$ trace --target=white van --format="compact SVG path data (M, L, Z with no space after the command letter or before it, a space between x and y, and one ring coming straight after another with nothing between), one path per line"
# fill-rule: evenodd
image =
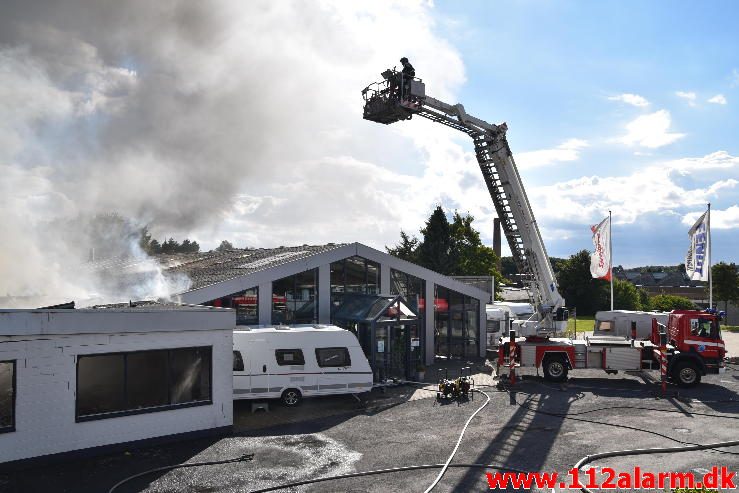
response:
M303 397L334 394L359 393L371 390L373 383L373 374L368 361L356 337L352 332L330 325L298 325L236 329L233 335L233 379L234 399L280 398L287 406L297 406Z

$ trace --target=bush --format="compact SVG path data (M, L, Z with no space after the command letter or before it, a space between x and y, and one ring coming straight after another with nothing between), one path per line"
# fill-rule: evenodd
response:
M651 298L650 303L652 310L661 311L684 310L696 309L695 305L690 299L683 297L674 295L660 294Z

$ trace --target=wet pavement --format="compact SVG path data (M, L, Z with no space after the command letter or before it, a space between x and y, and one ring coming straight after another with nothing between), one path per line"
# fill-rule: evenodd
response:
M65 492L103 492L128 475L170 464L230 458L253 452L253 461L159 472L123 485L117 492L247 492L296 480L414 464L444 463L464 423L485 399L480 393L469 402L437 404L432 384L425 390L410 385L387 388L385 393L375 391L360 404L348 396L307 400L299 408L287 409L272 403L269 413L254 413L243 403L235 404L236 424L234 434L221 439L197 440L1 474L0 492L58 491ZM576 370L566 384L556 385L544 382L531 371L522 371L522 379L511 393L483 386L493 381L482 361L474 361L477 385L491 396L491 403L472 420L454 462L486 463L532 471L567 471L585 455L612 450L674 446L680 442L705 443L739 439L739 371L705 377L701 385L691 389L668 388L668 398L660 398L656 371L636 375L608 375L596 370ZM636 464L654 470L702 471L721 464L739 471L739 456L713 451L617 458L598 461L595 466L627 471ZM423 491L437 473L434 469L332 481L280 491L351 492ZM455 469L448 472L435 491L489 491L483 469ZM459 363L442 361L436 366L454 366L450 376L454 376ZM436 379L430 367L425 380ZM739 446L722 451L739 453ZM646 430L627 429L623 425Z

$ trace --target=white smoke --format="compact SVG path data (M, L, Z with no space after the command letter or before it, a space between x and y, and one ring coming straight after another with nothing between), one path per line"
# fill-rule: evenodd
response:
M178 1L79 2L4 2L0 24L0 219L4 237L0 249L0 297L46 299L50 302L113 295L120 299L176 293L187 281L160 277L159 265L149 263L151 282L111 293L104 279L77 267L88 259L90 247L83 234L85 218L112 211L130 219L137 228L149 224L154 238L188 236L207 247L215 247L226 234L238 246L296 244L330 241L363 241L377 245L397 237L400 228L416 228L435 201L435 195L462 179L461 171L449 171L447 163L430 172L433 186L443 181L444 187L417 188L412 177L393 169L396 162L414 162L425 153L407 139L408 130L390 130L362 121L360 90L401 56L409 56L435 96L448 99L464 78L461 60L453 48L435 33L431 5L425 2ZM140 258L142 270L148 261L130 247L121 257ZM426 140L436 137L421 127Z

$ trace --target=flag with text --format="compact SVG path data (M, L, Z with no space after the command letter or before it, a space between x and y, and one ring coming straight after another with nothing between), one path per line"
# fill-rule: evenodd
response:
M607 280L611 280L611 263L610 240L610 217L607 217L597 225L591 226L593 235L592 239L595 249L591 257L591 263L590 270L593 278L598 278Z

